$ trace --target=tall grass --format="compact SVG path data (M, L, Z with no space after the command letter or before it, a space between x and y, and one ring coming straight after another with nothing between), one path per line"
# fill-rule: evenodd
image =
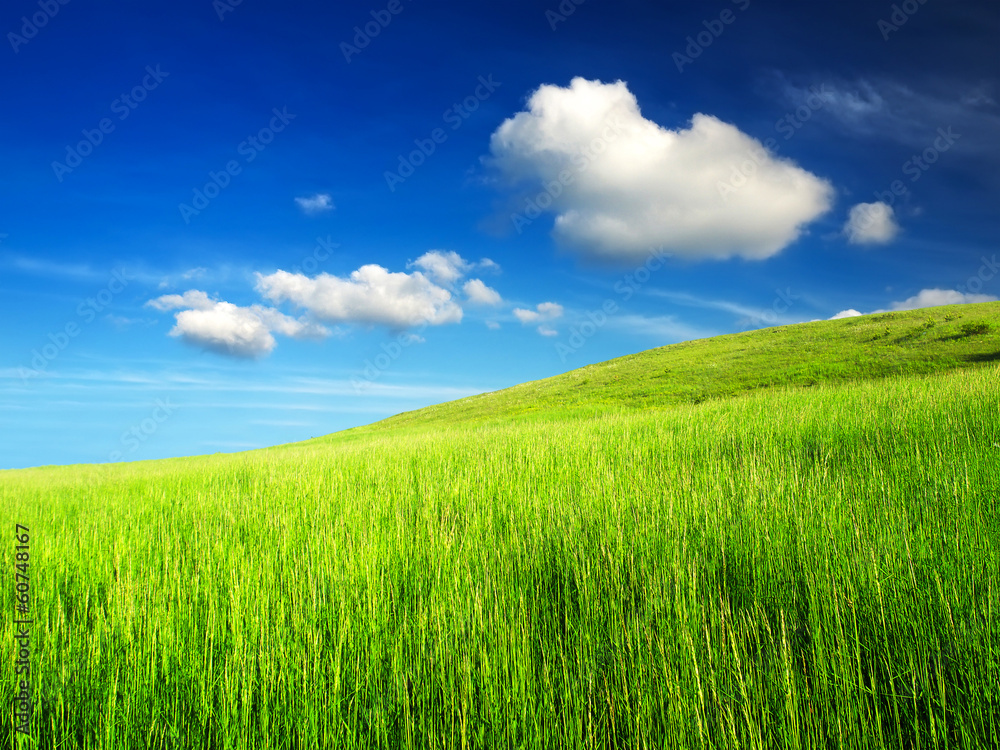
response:
M247 454L117 466L34 470L0 473L0 497L9 522L31 526L36 694L40 702L33 728L41 747L284 748L388 747L977 748L1000 745L1000 549L1000 431L997 369L752 395L662 410L384 432ZM12 627L3 619L0 701L13 701ZM12 586L1 587L4 612L13 611ZM12 570L13 543L2 546L4 570ZM14 740L8 724L0 744Z

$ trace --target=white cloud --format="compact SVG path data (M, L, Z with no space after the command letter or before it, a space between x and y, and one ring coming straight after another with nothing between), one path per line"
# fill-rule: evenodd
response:
M557 331L550 326L545 324L546 321L550 321L558 318L563 315L564 309L561 305L553 302L544 302L537 305L535 310L520 308L515 308L513 311L514 316L523 324L543 323L536 328L540 334L544 336L552 336L557 335Z
M185 310L176 314L176 324L169 335L181 337L189 343L236 356L255 357L270 353L277 343L262 320L247 309L223 302L210 310Z
M491 321L487 320L485 324L489 330L497 330L501 328L500 324L495 321Z
M203 310L211 309L216 303L205 292L197 290L189 290L182 295L176 294L164 295L146 303L146 305L160 311L166 311L184 308Z
M422 273L393 273L378 265L368 264L352 272L347 279L323 273L313 277L280 270L269 275L257 274L257 290L274 304L288 301L306 310L317 319L329 322L347 322L384 325L394 328L404 328L424 323L435 325L460 322L463 310L453 301L450 291L435 284Z
M550 320L560 317L563 313L563 307L557 303L549 302L545 302L537 305L535 310L520 308L514 308L513 313L518 320L524 324L532 323L544 320Z
M164 295L145 304L160 311L181 310L175 314L176 324L170 332L171 336L178 337L189 344L232 356L254 358L269 354L276 344L272 331L294 338L317 338L329 335L330 331L324 327L304 320L292 318L274 309L255 304L249 307L241 307L228 302L213 300L203 291L191 290L181 295Z
M563 307L557 303L549 302L545 302L537 305L538 312L544 317L549 319L561 317L563 313Z
M453 251L432 250L407 264L407 268L417 267L439 284L450 285L460 280L472 270L480 269L493 273L500 273L500 266L489 258L483 258L477 263L468 261Z
M334 209L335 207L330 195L325 193L319 193L308 197L296 197L295 201L306 215L314 215L326 212Z
M433 250L426 253L407 265L408 268L417 267L421 269L438 283L451 284L462 278L473 266L454 251L446 251Z
M501 273L501 268L499 264L488 258L482 258L477 265L480 269L497 274Z
M555 214L554 236L591 257L620 261L644 260L651 247L659 246L678 255L694 259L739 257L758 259L772 256L797 239L806 225L831 208L833 189L828 182L766 151L760 142L710 115L695 114L688 129L668 130L643 117L633 94L622 81L610 84L575 77L568 88L544 84L529 98L527 110L507 119L491 136L492 163L512 182L527 180L547 187L545 195L552 200L547 210ZM731 188L745 164L750 175L741 187ZM559 182L560 173L571 177Z
M853 317L858 317L864 314L854 309L848 309L840 312L828 319L831 320L835 320Z
M844 233L851 244L887 244L895 238L899 231L899 226L895 219L894 209L883 201L874 203L860 203L851 208L848 219L843 228Z
M502 297L496 290L488 286L481 279L469 279L463 286L463 290L470 303L491 306L496 306L502 304Z
M956 290L948 290L935 288L922 290L917 294L905 300L891 303L890 308L876 310L871 313L862 313L853 309L844 310L829 319L831 320L894 311L905 311L947 305L972 304L997 301L998 297L981 294L963 293Z
M997 301L997 297L981 294L962 293L956 290L934 289L923 289L917 294L901 302L894 302L891 307L892 310L910 310L936 306L960 304L968 304Z

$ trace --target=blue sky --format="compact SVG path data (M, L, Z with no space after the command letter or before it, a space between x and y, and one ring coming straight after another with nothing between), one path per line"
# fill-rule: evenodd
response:
M560 373L590 363L686 339L849 314L996 298L1000 284L996 263L1000 166L998 89L1000 9L988 2L798 3L733 0L700 3L578 2L434 3L418 0L330 3L259 0L150 3L14 0L0 14L3 115L0 119L0 308L5 321L0 348L0 467L144 459L243 450L318 436L422 406Z

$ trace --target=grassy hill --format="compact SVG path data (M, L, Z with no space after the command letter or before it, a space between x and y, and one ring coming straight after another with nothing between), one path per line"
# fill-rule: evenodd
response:
M361 433L421 425L460 423L532 415L589 414L609 409L662 407L728 397L756 389L857 381L896 375L930 374L1000 361L1000 302L971 305L956 305L770 328L686 342L650 350L573 370L569 373L402 414L356 430Z
M425 409L320 439L248 453L146 462L0 472L0 507L30 530L32 731L40 747L81 748L467 748L771 748L992 747L1000 736L1000 513L1000 385L998 304L908 312L760 331L666 347L498 392ZM16 686L13 618L0 620L0 703L12 705ZM15 612L14 587L0 586L0 608ZM20 564L11 542L0 547L4 569ZM14 726L2 723L0 746L15 746Z

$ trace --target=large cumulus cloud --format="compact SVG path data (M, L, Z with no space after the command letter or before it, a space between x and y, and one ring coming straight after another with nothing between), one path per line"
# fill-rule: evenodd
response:
M637 101L624 82L606 83L576 78L566 87L543 85L530 96L525 110L504 121L491 137L489 162L511 183L533 183L540 191L534 204L554 214L554 236L586 256L627 263L643 258L655 247L690 259L768 258L798 239L807 225L830 209L834 191L828 182L765 149L762 143L710 114L695 114L688 127L671 130L643 117Z

